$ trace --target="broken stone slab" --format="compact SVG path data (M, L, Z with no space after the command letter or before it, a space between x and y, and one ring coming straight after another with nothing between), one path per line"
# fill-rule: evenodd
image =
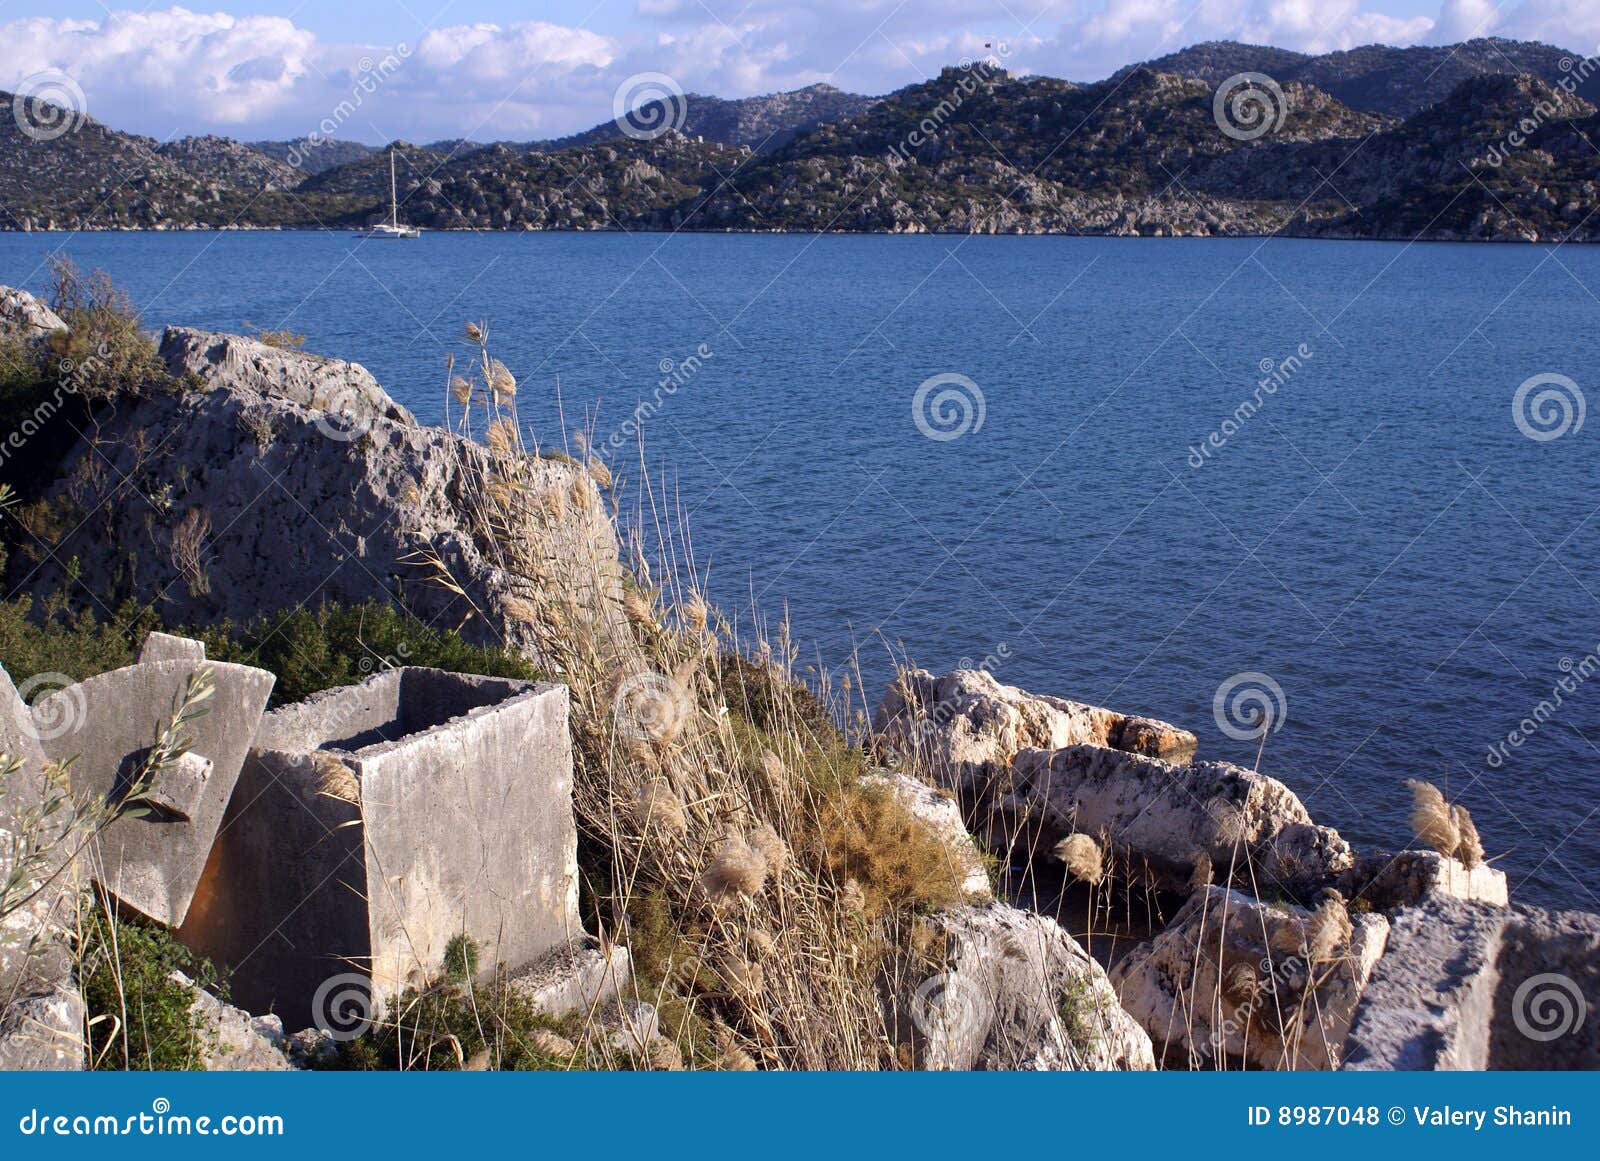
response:
M1600 1066L1600 1043L1593 1024L1600 1009L1600 915L1574 911L1552 912L1521 906L1511 908L1434 894L1396 916L1388 950L1378 964L1353 1024L1346 1067L1355 1070L1595 1069Z
M159 632L150 632L142 645L138 659L139 663L186 660L193 661L203 661L206 657L205 644L201 641Z
M1008 818L1007 832L1038 831L1044 849L1071 832L1108 837L1116 855L1148 872L1159 887L1185 889L1203 854L1220 876L1231 866L1254 866L1257 876L1291 891L1330 880L1351 867L1354 856L1348 843L1333 829L1316 825L1296 794L1278 780L1223 762L1197 762L1180 766L1155 758L1093 745L1078 745L1050 751L1025 749L994 787L997 810Z
M242 388L291 401L319 411L343 413L346 422L359 423L374 416L415 425L411 412L394 402L363 365L269 344L242 336L171 326L165 329L159 350L170 374L180 379L193 374L210 386Z
M156 776L156 790L174 810L155 803L145 816L116 819L97 837L97 874L105 888L123 904L160 923L175 927L183 923L276 678L268 671L240 665L188 659L142 663L104 673L48 695L31 708L35 724L50 723L39 731L46 753L54 760L74 759L69 771L73 794L111 801L124 794L159 734L181 704L186 686L205 670L215 691L203 704L207 712L184 726L194 758Z
M1147 1070L1155 1067L1150 1038L1121 1007L1102 967L1053 919L1003 904L962 906L924 918L946 949L937 970L909 962L890 976L896 981L886 998L887 1016L907 1063L921 1070Z
M978 795L991 778L1008 768L1019 751L1030 748L1055 749L1077 744L1088 744L1183 760L1194 753L1195 735L1170 724L1003 685L986 670L959 670L939 676L922 669L905 669L889 685L873 717L873 731L880 743L907 756L939 784L967 795Z
M1137 947L1115 965L1110 973L1123 1007L1149 1034L1160 1056L1192 1067L1217 1068L1236 1060L1267 1069L1329 1070L1339 1067L1355 1011L1389 934L1389 921L1376 913L1351 914L1349 940L1318 947L1311 912L1295 906L1274 907L1235 890L1212 886L1194 893L1157 938Z
M1498 962L1510 913L1501 907L1444 896L1434 896L1401 911L1393 921L1386 952L1376 966L1352 1022L1344 1067L1353 1070L1480 1070L1489 1067L1490 1029L1500 980Z
M0 338L15 338L27 343L40 341L59 331L67 330L67 324L44 303L28 292L7 286L0 286Z
M201 988L181 972L174 971L170 979L191 990L194 996L191 1012L198 1022L201 1053L201 1067L207 1071L290 1071L293 1067L285 1052L287 1041L281 1021L276 1015L256 1016L222 1001Z
M406 989L438 976L449 940L464 933L478 943L484 977L501 965L514 972L582 935L577 909L577 873L567 689L561 686L408 667L384 671L360 684L331 690L265 715L179 940L230 971L231 996L250 1011L275 1011L293 1028L330 1025L332 1000L352 986L367 990L375 1013Z
M1418 904L1432 896L1447 896L1504 907L1509 905L1509 887L1505 873L1483 862L1469 868L1455 858L1429 850L1409 850L1392 854L1378 853L1359 857L1342 878L1340 888L1348 897L1364 899L1377 909L1387 912Z
M604 948L597 941L585 937L550 953L511 976L507 985L530 1001L538 1011L553 1016L593 1010L631 991L633 982L630 955L626 947L616 943Z
M993 894L988 873L978 850L962 819L958 803L952 798L929 785L902 773L892 772L875 772L862 779L867 786L879 786L902 802L912 815L924 823L942 839L949 852L952 873L958 881L964 898L973 903L992 902Z

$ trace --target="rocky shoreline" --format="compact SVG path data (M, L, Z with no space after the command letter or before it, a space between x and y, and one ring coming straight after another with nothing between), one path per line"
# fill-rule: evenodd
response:
M92 804L136 788L143 812L110 814L91 834L98 860L65 853L28 866L26 898L0 907L0 1068L81 1068L93 1002L73 917L88 891L234 976L230 1000L182 974L209 1069L327 1067L419 1004L449 1005L480 986L539 1024L542 1049L512 1066L509 1047L423 1037L436 1067L902 1067L944 1069L1396 1069L1600 1067L1594 1037L1549 1030L1551 995L1579 1014L1600 1004L1600 916L1519 905L1458 806L1438 797L1416 850L1358 851L1274 777L1197 754L1197 736L1178 725L1005 685L984 670L902 671L884 693L866 736L807 752L800 738L829 734L828 714L772 661L725 653L714 612L694 598L658 613L643 563L625 564L599 470L582 460L516 452L505 429L423 427L359 365L263 341L172 326L153 349L159 386L115 386L97 399L86 435L68 439L30 501L60 527L26 576L32 592L85 591L161 607L172 623L214 630L317 599L391 604L474 645L539 667L540 681L450 672L378 655L351 681L269 709L277 672L213 658L199 637L150 632L133 663L39 690L34 673L0 678L0 829L25 834L55 785ZM79 328L28 294L0 286L0 341L57 359ZM580 901L579 880L634 861L655 879L651 903ZM1039 903L1044 877L1086 909L1087 922ZM481 391L510 396L516 385L483 348ZM362 1026L348 1037L332 992L355 988ZM806 716L804 731L776 730L777 705ZM1094 933L1108 924L1131 934L1109 951Z

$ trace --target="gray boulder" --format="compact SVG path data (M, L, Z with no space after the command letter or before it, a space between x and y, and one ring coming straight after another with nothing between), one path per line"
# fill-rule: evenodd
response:
M1294 891L1329 880L1352 866L1353 851L1334 829L1316 825L1297 796L1280 781L1222 761L1177 765L1155 758L1093 745L1073 745L1059 750L1024 750L996 784L995 807L1010 819L1010 833L1038 832L1045 847L1072 832L1108 837L1113 851L1131 865L1147 870L1156 885L1180 890L1187 885L1202 854L1220 877L1228 868L1253 866L1262 886Z
M327 602L357 603L375 598L399 605L429 624L457 630L473 644L514 647L553 666L541 642L581 639L617 656L631 656L632 636L622 611L617 539L597 485L580 465L559 459L534 459L513 473L506 457L470 439L376 411L351 424L289 396L320 390L223 360L212 368L208 390L116 401L101 412L95 429L66 459L52 496L70 509L96 515L56 544L33 580L41 591L65 585L64 561L78 559L88 590L156 602L168 621L207 625ZM521 521L510 533L474 517L489 487L505 488ZM262 347L262 357L285 363L304 356Z
M36 342L49 337L54 332L67 329L66 323L41 301L28 292L0 285L0 339L19 339L27 343Z
M1147 1030L1160 1055L1189 1067L1214 1068L1241 1061L1267 1069L1325 1070L1339 1067L1356 1007L1389 933L1389 921L1375 913L1351 914L1348 938L1319 937L1311 912L1294 906L1272 907L1240 892L1214 886L1195 892L1156 939L1138 946L1114 966L1111 977L1124 1008Z
M355 429L376 417L414 425L412 413L394 402L362 365L288 348L272 346L251 338L184 327L167 327L159 351L170 374L179 379L194 375L206 385L247 390L293 402L315 411L335 414L335 423Z
M924 1070L1139 1070L1154 1068L1150 1038L1119 1005L1104 970L1053 919L1002 904L962 906L925 918L944 950L930 972L926 964L908 963L895 972L888 1016L907 1063Z
M191 1012L198 1020L201 1052L201 1067L207 1071L288 1071L294 1068L286 1054L288 1043L281 1021L275 1014L258 1017L222 1001L199 987L180 972L174 972L171 978L180 985L191 988L194 996Z

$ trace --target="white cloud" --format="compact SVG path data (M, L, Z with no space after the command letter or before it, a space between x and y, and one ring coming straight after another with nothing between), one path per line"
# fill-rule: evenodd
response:
M340 135L366 140L553 136L585 128L608 116L613 93L624 78L639 72L668 72L687 90L741 97L825 80L854 91L883 92L922 78L996 40L1009 46L1006 64L1017 70L1093 81L1132 61L1162 55L1198 41L1229 38L1317 53L1377 41L1404 45L1494 34L1544 40L1591 53L1600 42L1600 5L1591 0L1521 0L1496 10L1494 0L1442 0L1437 17L1396 17L1385 0L1048 0L1042 9L1008 0L812 0L805 7L783 0L638 0L630 31L611 35L544 22L468 23L428 30L406 48L404 64L362 100ZM66 72L85 90L91 114L117 127L159 136L216 131L244 137L301 135L315 128L361 82L361 61L382 60L399 46L330 43L286 18L173 9L111 13L101 20L26 18L0 24L0 88L10 89L45 69Z

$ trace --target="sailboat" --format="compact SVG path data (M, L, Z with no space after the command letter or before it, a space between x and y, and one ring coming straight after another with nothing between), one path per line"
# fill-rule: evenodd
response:
M391 221L387 223L379 223L360 236L370 239L414 239L420 237L420 229L409 225L403 225L398 222L398 206L394 151L391 147L389 152L391 167Z

